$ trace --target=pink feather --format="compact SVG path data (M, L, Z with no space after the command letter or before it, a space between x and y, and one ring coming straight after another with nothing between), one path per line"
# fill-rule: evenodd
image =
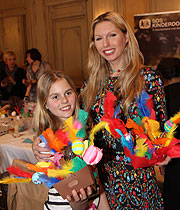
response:
M78 120L75 120L73 124L74 124L74 129L75 127L78 131L79 130L84 127L83 126Z

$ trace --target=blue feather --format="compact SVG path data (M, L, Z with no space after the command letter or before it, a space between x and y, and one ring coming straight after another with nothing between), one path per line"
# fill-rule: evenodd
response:
M130 150L132 155L135 153L134 150L134 141L133 143L131 132L129 130L130 137L129 141L129 145L128 149Z
M134 145L132 139L131 133L129 133L130 135L130 139L127 140L121 131L122 130L116 129L115 128L116 132L118 132L121 136L121 142L123 147L127 147L131 152L132 156L134 153L133 149Z
M145 116L150 117L151 115L151 111L147 105L147 100L151 97L147 94L149 93L147 93L143 90L139 97L138 99L137 97L138 108L139 106L140 111L142 116L145 117Z
M115 108L113 117L116 118L117 118L117 116L120 112L120 102L119 105Z
M61 180L58 179L53 177L49 177L44 174L43 174L41 175L40 175L38 180L41 182L42 182L49 188L50 188L55 184Z

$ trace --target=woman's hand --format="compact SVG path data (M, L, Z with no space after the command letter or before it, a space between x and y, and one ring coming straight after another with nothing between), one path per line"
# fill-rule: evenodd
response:
M11 77L13 76L9 76L8 78L10 83L12 83L14 86L16 83L16 81Z
M165 174L165 166L159 166L159 170L161 175L164 176Z
M161 162L156 164L158 166L164 166L168 164L170 162L171 158L172 157L167 156L164 161Z
M31 84L31 80L26 79L22 79L22 83L26 86L29 86Z
M80 210L78 209L84 210L88 209L89 205L88 201L88 197L92 195L92 189L89 185L86 189L86 190L82 188L81 188L79 193L78 194L76 190L72 190L72 196L67 195L66 198L69 202L73 210Z
M9 77L6 77L5 79L1 81L1 86L3 87L7 86L7 85L9 81Z
M32 148L35 158L39 161L47 161L51 158L52 158L53 155L51 154L47 154L51 151L47 148L39 146L40 142L41 144L41 139L38 137L33 141Z

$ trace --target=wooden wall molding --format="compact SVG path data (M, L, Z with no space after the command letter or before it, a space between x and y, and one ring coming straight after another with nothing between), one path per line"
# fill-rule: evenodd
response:
M44 2L46 5L47 6L53 6L64 5L68 5L74 3L81 2L79 3L83 2L87 2L87 0L44 0Z
M51 18L54 19L64 19L73 17L78 16L86 16L87 12L86 9L85 2L73 2L70 4L65 4L49 6L47 7L51 7L50 8L49 12L51 12Z
M76 0L78 1L70 0L65 1L63 0L59 1L47 0L43 2L47 3L45 6L46 18L48 43L48 56L54 68L65 71L69 75L70 75L74 82L77 87L80 87L86 75L85 70L86 61L87 57L88 45L88 29L87 6L87 0Z
M0 18L4 18L16 16L25 15L26 13L26 7L22 6L22 7L11 8L2 10L1 8L0 13Z

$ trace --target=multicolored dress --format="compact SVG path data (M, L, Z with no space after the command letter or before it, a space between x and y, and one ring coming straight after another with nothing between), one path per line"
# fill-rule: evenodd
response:
M122 147L120 139L115 139L105 130L99 131L95 137L95 145L103 149L103 157L102 161L98 165L99 168L100 178L104 186L110 207L117 210L121 209L125 210L126 209L152 209L154 210L163 209L163 200L158 186L156 180L155 174L154 167L141 168L135 169L128 160L124 153L123 147ZM161 81L159 76L154 69L150 68L146 68L142 70L142 74L144 74L145 82L145 90L148 94L152 96L154 103L154 107L156 114L156 120L161 122L162 126L166 120L166 113L164 91ZM96 96L96 103L92 107L91 113L94 124L98 124L100 120L104 113L103 108L104 99L107 91L114 93L114 85L118 78L113 78L107 77L102 94ZM128 111L128 116L124 116L123 111L123 98L120 97L117 102L118 105L120 105L120 111L118 117L126 123L127 117L133 119L138 116L138 106L135 99L131 104Z

